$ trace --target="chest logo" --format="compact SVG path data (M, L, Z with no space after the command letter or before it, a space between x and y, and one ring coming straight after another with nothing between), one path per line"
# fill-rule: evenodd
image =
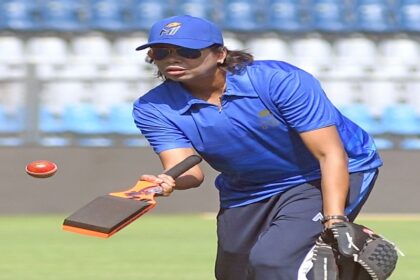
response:
M261 128L265 130L266 129L278 127L278 126L280 123L281 122L277 120L268 109L261 110L258 114L260 122Z

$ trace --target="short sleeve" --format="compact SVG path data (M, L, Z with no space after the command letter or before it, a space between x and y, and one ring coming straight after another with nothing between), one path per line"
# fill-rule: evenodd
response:
M166 116L156 108L153 104L143 101L141 98L135 102L133 108L133 116L135 124L146 138L156 153L159 153L165 150L180 148L187 148L192 147L191 143L180 129Z
M336 124L337 116L337 110L327 97L318 80L308 73L300 70L296 70L286 73L280 73L273 75L270 84L270 94L274 103L287 124L299 132L303 132L317 129Z

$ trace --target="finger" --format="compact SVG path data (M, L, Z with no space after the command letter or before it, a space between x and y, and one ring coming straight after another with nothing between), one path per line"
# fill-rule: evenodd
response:
M163 191L162 195L164 196L168 196L173 192L173 188L172 185L170 185L166 183L162 183L160 186L162 187Z
M157 176L158 178L162 179L166 182L170 183L171 184L175 184L175 179L172 177L168 175L164 174L161 174Z
M145 174L140 177L140 180L149 182L157 184L161 184L163 181L164 180L153 175L151 175Z

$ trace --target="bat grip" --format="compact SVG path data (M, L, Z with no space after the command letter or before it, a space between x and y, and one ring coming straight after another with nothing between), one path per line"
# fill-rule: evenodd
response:
M195 155L191 155L165 172L163 173L170 176L174 178L176 178L188 170L202 161L202 157ZM148 188L142 191L145 193L151 194L160 195L163 193L163 188L160 186L153 186L155 187Z
M197 155L191 155L165 172L164 174L168 175L174 178L176 178L188 170L202 161L201 157Z

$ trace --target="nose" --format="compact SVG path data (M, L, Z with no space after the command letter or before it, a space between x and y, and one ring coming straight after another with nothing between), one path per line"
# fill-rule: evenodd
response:
M179 61L181 57L178 55L175 49L171 49L168 56L164 59L171 62L175 61Z

